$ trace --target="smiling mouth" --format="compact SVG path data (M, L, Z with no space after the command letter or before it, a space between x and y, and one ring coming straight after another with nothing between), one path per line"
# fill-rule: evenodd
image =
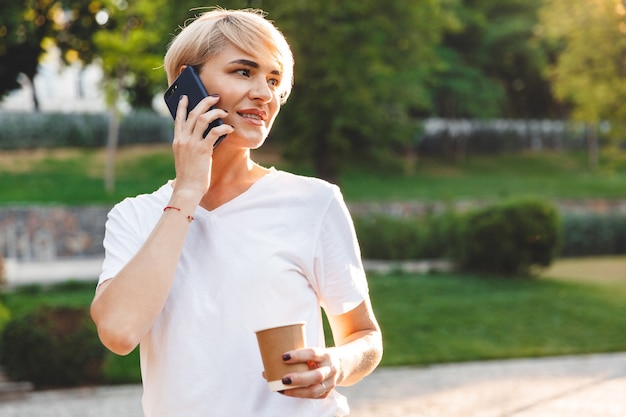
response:
M245 109L236 113L243 118L245 118L257 121L264 121L268 118L266 112L259 109L254 109L250 108L252 109Z
M237 113L241 116L245 118L253 119L263 121L261 120L265 120L261 116L256 114L242 113Z

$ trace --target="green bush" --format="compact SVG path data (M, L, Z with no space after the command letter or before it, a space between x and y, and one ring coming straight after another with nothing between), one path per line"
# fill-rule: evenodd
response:
M9 309L4 305L0 302L0 333L1 335L6 325L9 321L11 316ZM0 351L2 350L1 339L0 341Z
M9 378L32 382L36 387L65 386L73 386L89 383L101 382L105 349L99 341L95 327L89 316L88 308L56 307L42 307L29 313L11 320L5 326L1 339L2 350L0 359Z
M7 281L6 274L5 262L2 253L0 253L0 286L5 285Z
M440 214L432 214L422 217L409 219L382 215L375 215L364 217L355 217L354 221L363 257L367 259L394 260L444 258L450 256L458 231L457 215L451 212Z
M17 113L0 113L0 149L20 149L70 147L79 147L92 148L105 146L107 138L109 115L105 113ZM148 110L137 110L121 119L119 131L119 145L151 143L162 143L170 141L173 135L173 122L170 117L163 116Z
M363 258L371 259L396 260L407 259L411 259L419 256L419 243L421 240L421 231L418 221L379 215L375 216L354 219L356 232L359 238Z
M460 213L449 212L441 214L433 214L422 217L404 218L385 215L355 216L354 221L362 252L363 258L368 259L395 260L459 258L465 237L461 235L462 223L467 222ZM626 254L626 215L617 213L611 214L579 213L561 215L557 231L560 235L558 250L555 256L564 257ZM510 242L502 242L501 235L511 234L514 226L508 220L508 214L500 213L498 220L491 218L493 235L498 241L498 246L505 245L516 246ZM544 251L545 241L534 243L534 247ZM499 206L486 209L489 213L501 211ZM549 208L549 217L556 216L554 209ZM546 247L552 247L552 243L548 243ZM536 203L543 207L545 203ZM502 252L508 250L501 247ZM476 246L481 242L471 244ZM483 223L488 222L482 218Z
M11 317L11 313L7 307L1 302L0 303L0 336L6 326L6 325L9 321ZM1 337L0 337L0 357L3 347L2 348L3 341Z
M173 137L173 121L169 116L165 117L148 110L137 110L130 115L122 119L120 125L120 145L133 144L160 143L164 143L171 142Z
M0 123L2 127L0 131L0 149L19 149L65 147L94 147L103 146L106 141L107 123L106 115L98 114L35 113L0 113Z
M559 217L555 208L547 203L535 200L527 200L500 204L476 210L466 215L459 241L458 252L458 266L467 271L503 275L528 274L532 265L548 266L558 253L561 235Z
M626 254L626 215L612 214L606 215L593 213L591 214L574 214L564 215L562 219L563 239L563 245L560 255L564 257L623 254Z

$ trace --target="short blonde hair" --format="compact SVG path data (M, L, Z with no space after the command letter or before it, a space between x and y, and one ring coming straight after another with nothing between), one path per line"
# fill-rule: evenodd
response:
M227 42L254 56L269 58L278 62L281 67L282 79L280 89L281 103L285 102L291 91L293 83L293 70L294 62L291 50L283 34L269 21L265 17L265 13L259 9L227 10L219 8L203 13L186 25L170 44L164 59L164 65L169 84L179 75L181 65L200 66L223 49Z

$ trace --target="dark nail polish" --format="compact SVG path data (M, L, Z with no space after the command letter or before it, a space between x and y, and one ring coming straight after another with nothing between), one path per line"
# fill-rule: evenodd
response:
M291 355L289 354L284 354L282 357L283 360L286 361L290 360L291 359Z
M285 385L289 385L292 384L292 379L290 377L286 377L282 379L282 383Z
M280 393L278 394L283 394L284 396L285 390L281 390L276 392Z

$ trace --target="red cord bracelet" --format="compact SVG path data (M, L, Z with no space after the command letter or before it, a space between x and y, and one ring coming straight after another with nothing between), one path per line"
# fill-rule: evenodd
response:
M170 209L176 210L180 212L181 212L181 209L177 207L173 206L165 206L163 210L164 212ZM195 218L191 215L186 215L188 222L190 222L191 223L194 219Z

